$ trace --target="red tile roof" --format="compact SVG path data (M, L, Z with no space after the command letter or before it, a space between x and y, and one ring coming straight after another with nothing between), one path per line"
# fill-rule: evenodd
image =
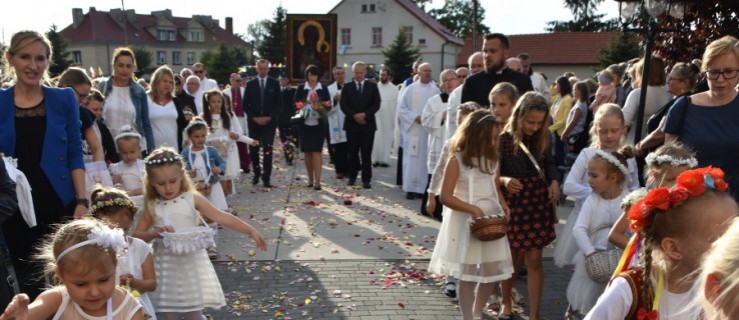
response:
M140 28L136 28L128 19L125 33L122 26L117 23L109 12L92 10L85 14L79 26L74 28L72 23L61 31L62 37L71 42L106 41L123 42L127 33L127 39L129 44L159 42L156 37L145 29L156 25L160 19L167 19L169 18L162 18L152 15L136 14L136 21ZM244 40L217 25L214 20L213 29L204 28L204 43L221 43L223 42L245 46L249 45ZM173 17L170 20L178 29L185 28L194 18L178 17ZM175 41L160 41L168 43L180 43L187 42L185 38L178 33Z
M597 58L600 54L600 50L607 47L612 39L617 36L617 32L556 32L554 33L512 35L508 36L510 43L510 56L514 57L521 53L528 53L532 62L538 65L579 65L597 64ZM472 51L472 40L469 36L457 58L457 64L466 64L470 54L482 47L482 40L478 39L477 43L478 49Z

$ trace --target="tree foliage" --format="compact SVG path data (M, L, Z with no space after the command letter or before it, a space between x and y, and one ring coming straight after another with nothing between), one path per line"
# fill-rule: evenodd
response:
M53 23L50 28L46 33L46 37L48 38L51 44L53 54L51 64L49 68L49 72L52 77L58 76L59 75L72 65L72 60L69 59L70 52L67 51L67 43L61 36L61 35L57 30L57 26Z
M600 55L597 60L601 68L605 68L611 65L629 60L633 58L643 56L643 50L639 42L639 38L633 33L620 33L612 40L607 48L602 48L600 51Z
M260 57L266 59L272 63L285 63L286 33L286 17L287 11L282 6L278 6L275 11L273 19L268 21L262 25L264 36L256 47L256 49Z
M140 77L146 74L152 73L156 69L153 64L152 52L146 47L142 46L137 46L132 48L138 69L134 71L135 77Z
M225 44L221 44L216 51L209 50L202 54L202 62L208 71L208 77L213 79L220 83L229 83L230 74L236 72L240 66L247 64L248 60L247 52L244 48L237 46L229 46Z
M463 38L472 33L473 29L473 13L474 11L473 0L446 0L442 8L429 10L429 14L437 20L458 37ZM483 34L490 33L490 28L481 22L485 16L485 11L483 7L478 4L477 9L477 34Z
M387 49L382 51L385 58L384 64L386 68L388 68L396 84L405 80L412 72L412 64L419 58L420 54L417 48L412 47L408 44L408 40L402 29L399 29L397 35L392 43Z
M550 32L586 32L613 31L618 29L618 23L617 19L602 20L606 14L597 14L595 8L605 0L563 0L565 8L569 9L573 15L573 19L568 21L550 21L546 24L550 26L545 29Z

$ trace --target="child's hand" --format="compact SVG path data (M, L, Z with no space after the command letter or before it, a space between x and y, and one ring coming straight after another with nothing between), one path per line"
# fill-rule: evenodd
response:
M514 178L506 177L502 177L501 180L503 181L504 185L508 192L515 194L521 191L523 187L519 180L518 180Z
M196 173L196 169L193 169L189 171L190 176L192 177L196 177L197 171Z
M549 197L550 203L555 203L559 200L560 192L558 183L556 181L552 181L548 189L549 191Z
M25 294L21 293L22 294L15 295L10 303L6 308L4 312L0 317L0 320L8 320L12 319L19 320L25 320L29 319L29 315L28 306L30 301L29 297Z
M112 177L112 181L114 184L118 184L121 183L122 179L122 175L113 175Z
M506 203L501 203L501 207L503 212L505 215L507 222L510 222L511 216L510 208L508 207Z
M257 247L263 251L266 251L266 242L264 238L255 228L252 234L250 234L250 235L255 242Z
M473 206L474 208L472 212L471 213L474 219L475 218L480 218L484 217L484 213L483 212L479 207L475 206Z
M231 132L229 132L229 137L233 140L237 140L239 136L238 134Z
M158 237L162 237L161 236L160 234L166 232L175 232L175 230L173 226L162 226L156 228L155 231L157 233Z
M429 194L426 207L425 214L430 217L433 217L433 214L436 208L436 202L435 197L431 194Z
M258 140L252 140L251 145L252 146L259 146L260 144Z
M220 168L216 167L215 167L211 169L211 172L216 175L220 174L222 172Z
M131 283L133 279L133 275L131 274L124 274L120 276L120 284L125 285L130 287L130 283Z

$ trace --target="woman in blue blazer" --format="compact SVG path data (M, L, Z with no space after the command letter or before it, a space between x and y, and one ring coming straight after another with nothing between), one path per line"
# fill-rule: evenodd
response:
M51 59L51 46L49 40L36 31L21 31L13 35L5 56L9 75L14 76L16 85L0 92L0 152L18 159L18 167L26 176L32 189L31 194L37 222L36 227L29 227L18 213L3 223L3 231L11 253L21 292L27 293L33 300L45 286L43 278L39 276L44 264L31 256L36 251L43 236L52 232L52 226L73 217L80 218L85 216L89 206L86 193L80 131L79 108L74 92L71 88L61 89L43 86Z

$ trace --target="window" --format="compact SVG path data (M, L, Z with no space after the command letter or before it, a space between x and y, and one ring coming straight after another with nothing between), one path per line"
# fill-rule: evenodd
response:
M375 12L375 4L370 4L369 9L370 12Z
M158 30L158 40L167 40L167 37L166 30Z
M341 31L341 44L344 45L351 45L351 29L347 28L342 28Z
M73 64L77 65L81 65L82 64L81 51L74 51L72 52Z
M424 38L420 38L419 40L418 38L418 42L420 46L425 46L426 44L426 39Z
M187 65L191 65L195 63L196 58L195 57L195 52L187 52Z
M361 7L361 12L363 13L367 12L367 5L365 4L364 3Z
M176 35L175 31L170 31L172 30L168 31L167 32L168 40L171 41L176 41Z
M408 42L408 44L413 44L413 27L411 26L405 26L403 27L402 28L403 32L404 32Z
M166 51L157 51L157 64L161 65L166 64Z
M188 41L196 42L200 42L204 41L204 38L201 31L190 31L188 35Z
M172 63L175 65L180 65L181 63L181 52L177 51L173 51L172 54Z
M372 45L375 46L382 46L382 28L380 27L373 27L372 30Z

